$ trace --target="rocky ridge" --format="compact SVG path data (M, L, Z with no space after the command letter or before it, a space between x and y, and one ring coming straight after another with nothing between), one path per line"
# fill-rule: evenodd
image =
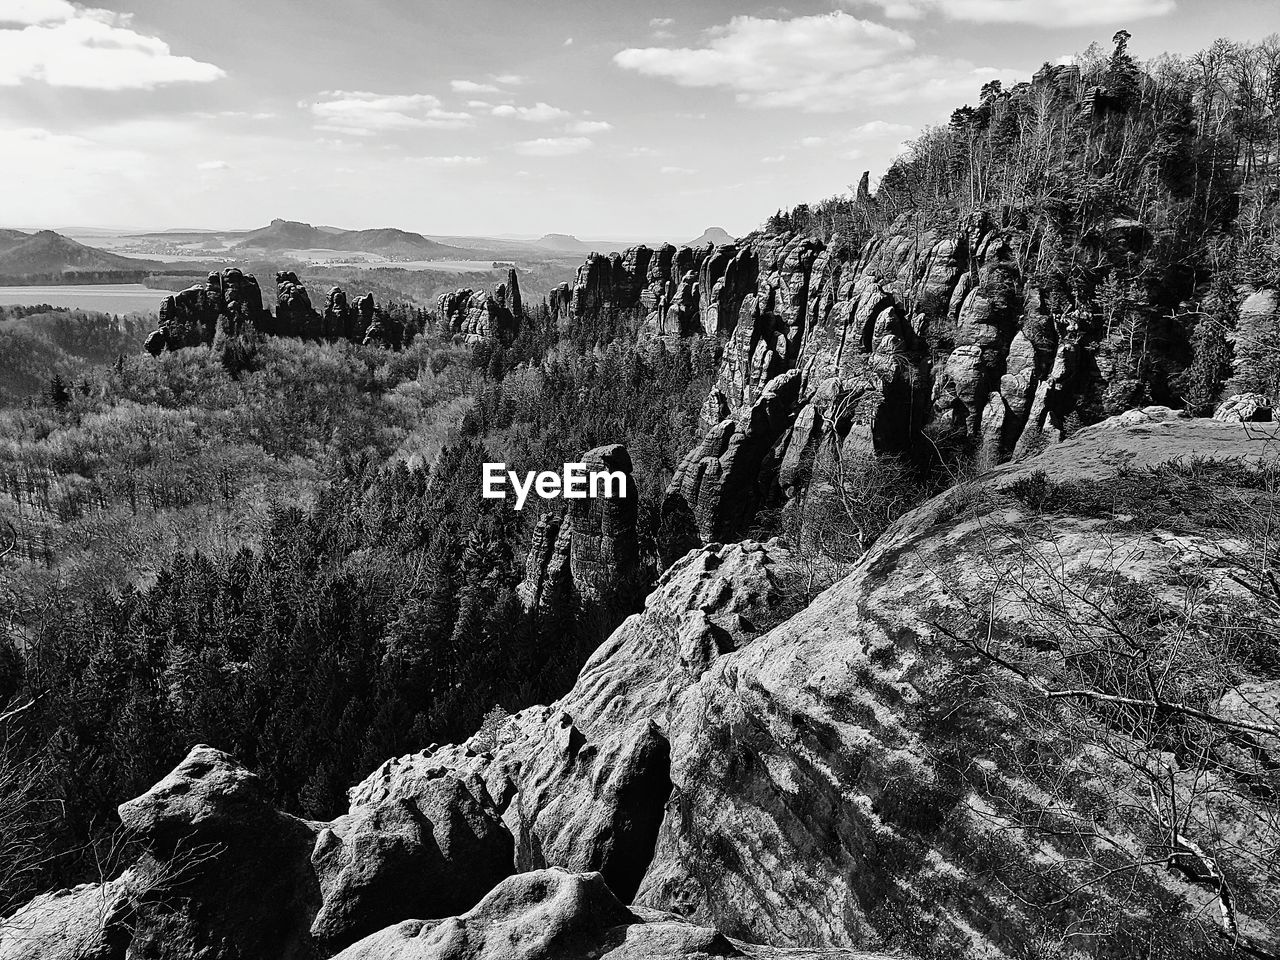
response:
M545 511L534 530L526 563L526 577L517 589L526 610L537 610L541 617L562 619L573 611L603 606L607 620L617 622L609 612L638 573L637 496L629 454L624 446L615 444L589 450L580 458L588 474L601 470L622 475L627 496L572 499L566 507Z
M964 450L979 464L995 464L1062 441L1084 426L1149 401L1150 384L1140 377L1123 343L1078 303L1064 281L1039 266L1065 254L1059 244L1030 230L1014 211L999 218L977 214L949 229L920 226L908 215L855 250L837 237L827 244L806 236L754 235L737 243L699 248L637 247L607 256L592 254L569 283L552 292L551 312L570 322L611 310L639 310L644 336L718 336L724 345L720 370L702 408L703 439L683 458L662 506L669 536L664 555L673 559L691 545L739 537L761 505L791 502L805 493L812 478L868 456L928 457L939 447ZM1259 379L1280 321L1280 293L1265 289L1249 295L1242 306L1233 392L1245 393ZM1099 225L1079 241L1095 259L1123 264L1152 241L1143 224L1119 218Z
M219 349L232 339L249 336L277 336L330 341L340 340L398 350L404 345L406 332L401 324L377 309L372 293L349 302L346 292L335 286L327 293L323 314L314 307L305 285L292 270L277 272L275 313L264 306L261 289L255 277L232 267L209 274L206 281L164 298L159 311L159 327L146 339L145 348L155 356L169 350L204 345Z
M468 344L489 341L503 343L510 342L517 334L524 316L524 312L517 271L513 268L508 271L508 280L503 284L499 284L491 293L465 288L441 296L437 302L437 313L441 331L461 335Z
M1026 726L998 692L1021 681L974 659L960 643L998 570L1021 569L1029 597L1061 588L1061 577L1124 557L1123 577L1159 591L1209 578L1238 617L1249 605L1216 559L1228 541L1211 528L1188 534L1164 520L1107 524L1066 500L1048 525L1022 492L1046 481L1116 487L1116 480L1175 458L1220 464L1227 472L1274 457L1275 428L1183 418L1152 406L1089 427L1030 462L1014 464L927 503L891 527L849 576L789 619L803 580L803 560L780 541L699 546L667 571L646 603L596 651L567 695L551 706L530 708L467 741L390 760L351 790L349 812L325 825L271 811L254 776L217 750L199 746L167 779L120 811L147 853L114 881L36 899L0 931L0 958L81 956L246 957L621 957L774 956L753 942L829 957L885 948L930 956L1022 957L1046 936L1083 951L1119 926L1127 940L1111 948L1184 949L1196 936L1201 956L1222 956L1196 920L1214 909L1212 886L1171 866L1144 873L1138 887L1127 873L1090 879L1068 836L1051 841L1000 815L1008 801L1029 802L1060 786L1113 850L1142 849L1126 806L1142 800L1115 730L1107 753ZM1208 770L1220 835L1274 842L1225 771ZM1240 935L1265 946L1275 937L1250 916L1267 905L1266 880L1248 858L1230 861ZM1016 763L1028 751L1065 752L1045 781L1036 766Z

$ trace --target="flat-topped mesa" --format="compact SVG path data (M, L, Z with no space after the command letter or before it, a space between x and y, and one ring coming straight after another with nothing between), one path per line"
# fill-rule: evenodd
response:
M465 288L440 296L437 301L438 321L442 331L461 336L467 343L479 343L485 341L508 343L517 337L524 316L517 272L514 268L508 271L507 282L497 285L491 293Z
M232 266L209 274L206 281L164 298L159 311L160 326L148 336L144 347L154 355L186 347L219 345L234 337L281 336L311 339L344 340L401 349L404 338L404 326L379 313L371 293L350 303L340 286L329 290L323 315L315 309L305 285L293 271L281 271L276 274L276 306L274 314L265 307L257 279ZM370 326L379 328L373 338L368 337Z
M568 500L565 508L544 512L535 530L526 563L526 577L517 590L527 610L538 610L542 616L561 617L574 609L609 607L626 600L626 589L635 583L639 565L637 525L637 493L632 475L632 463L625 446L614 444L591 449L581 457L588 475L603 471L623 475L626 495L593 497Z

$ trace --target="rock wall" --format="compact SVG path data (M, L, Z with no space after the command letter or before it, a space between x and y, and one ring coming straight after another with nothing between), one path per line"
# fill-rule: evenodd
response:
M490 342L507 343L514 339L524 318L523 307L517 272L514 268L509 270L507 282L499 285L490 293L464 288L441 296L437 302L438 321L443 331L462 336L467 343Z
M552 294L552 311L573 321L607 308L642 310L645 335L657 336L715 335L724 343L721 367L702 409L703 437L681 463L664 501L665 555L671 560L692 544L740 536L757 509L802 495L810 479L838 461L890 453L925 460L941 446L965 451L980 463L996 463L1059 442L1081 427L1144 402L1144 387L1115 352L1102 322L1080 309L1062 279L1040 267L1063 252L1009 212L1000 221L978 214L949 229L919 227L908 215L855 250L836 237L828 245L804 236L753 235L738 243L700 249L639 247L608 257L592 254L573 281ZM1082 240L1092 258L1123 260L1150 240L1142 223L1118 221L1101 225ZM1270 329L1273 302L1260 295L1250 300L1242 330Z
M265 308L257 279L233 267L211 273L205 282L164 298L159 311L160 326L148 336L144 347L154 355L191 346L219 346L234 337L283 336L311 339L342 340L394 349L404 346L405 331L402 325L377 309L371 293L350 303L340 286L328 292L323 315L316 310L305 285L292 270L277 272L275 313Z
M596 607L613 608L638 575L637 497L629 454L624 446L615 444L592 449L581 456L587 472L604 471L621 474L625 478L626 496L567 500L565 507L544 512L535 529L526 563L526 577L517 590L526 608L551 618L565 617L572 611Z

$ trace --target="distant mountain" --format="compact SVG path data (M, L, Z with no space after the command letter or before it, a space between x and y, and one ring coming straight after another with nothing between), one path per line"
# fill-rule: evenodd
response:
M275 219L266 227L245 233L235 249L249 248L272 251L320 249L361 252L391 257L462 257L467 251L431 240L419 234L394 228L382 228L362 230L344 230L328 226L316 227L308 223Z
M590 245L571 235L551 233L545 235L533 242L533 246L544 249L578 253L590 253L593 249Z
M90 272L143 271L159 267L159 262L121 256L88 246L49 230L43 230L33 234L24 234L17 231L3 230L0 234L0 276L40 275L76 272Z
M721 245L735 242L735 238L722 228L717 226L707 227L700 237L688 242L688 246L692 247L705 246L709 243L715 245Z

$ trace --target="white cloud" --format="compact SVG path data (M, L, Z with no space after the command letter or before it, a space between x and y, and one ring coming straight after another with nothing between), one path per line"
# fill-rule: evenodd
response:
M672 18L654 18L649 21L649 26L652 28L659 29L669 27L674 24L675 20Z
M479 83L468 80L454 80L449 83L453 92L471 94L486 94L499 93L500 91L498 87L492 84Z
M6 4L0 8L0 24L19 24L28 25L69 19L77 14L72 4L66 0L7 0Z
M862 158L864 154L860 149L854 148L841 152L838 156L842 159L846 159L853 160Z
M775 164L784 162L787 159L785 154L780 155L766 156L761 158L760 162L768 164Z
M454 129L469 125L473 118L469 113L444 110L438 97L427 94L386 95L360 91L328 91L321 95L327 98L308 105L317 122L317 128L325 131L360 136L419 129Z
M813 148L822 146L828 143L828 138L820 136L809 136L802 138L799 142L800 146L807 148Z
M230 169L231 164L224 160L208 160L197 163L197 169L203 171L218 171Z
M447 156L422 156L409 158L411 162L440 167L461 167L482 165L488 162L486 157L466 155L451 155Z
M491 75L491 79L496 83L507 86L517 86L525 84L528 78L521 75L511 74Z
M691 175L697 172L696 170L689 168L677 166L664 166L660 168L660 173L667 175Z
M582 120L568 124L565 128L567 132L577 134L592 134L596 133L607 132L613 129L613 125L606 121Z
M491 112L493 116L502 117L515 117L528 122L548 122L565 119L571 116L569 112L542 102L538 102L532 107L525 107L509 105L501 105L493 108Z
M150 89L170 83L209 82L224 78L225 72L214 64L172 54L168 43L130 28L130 17L99 9L79 7L57 0L5 0L0 9L0 86L16 86L33 80L52 86L107 90Z
M573 155L586 151L592 147L593 141L586 137L555 137L520 141L515 146L516 152L526 156L549 157L559 157Z
M486 110L491 109L493 105L490 102L482 100L473 100L475 99L466 101L466 106L471 109L482 109Z
M1076 27L1120 23L1170 14L1177 9L1176 0L841 0L847 6L876 6L887 16L900 19L918 20L929 14L939 14L949 19L985 23L1012 23L1051 27Z
M812 113L838 112L870 104L882 104L937 97L942 99L969 95L989 79L1014 79L1014 72L978 67L965 61L915 54L915 40L898 30L839 12L780 20L738 15L726 25L708 31L706 44L695 48L634 48L621 51L613 58L618 67L692 87L723 87L733 91L738 102L751 107L780 107Z
M909 125L878 120L860 124L849 133L851 137L905 136L915 129Z

